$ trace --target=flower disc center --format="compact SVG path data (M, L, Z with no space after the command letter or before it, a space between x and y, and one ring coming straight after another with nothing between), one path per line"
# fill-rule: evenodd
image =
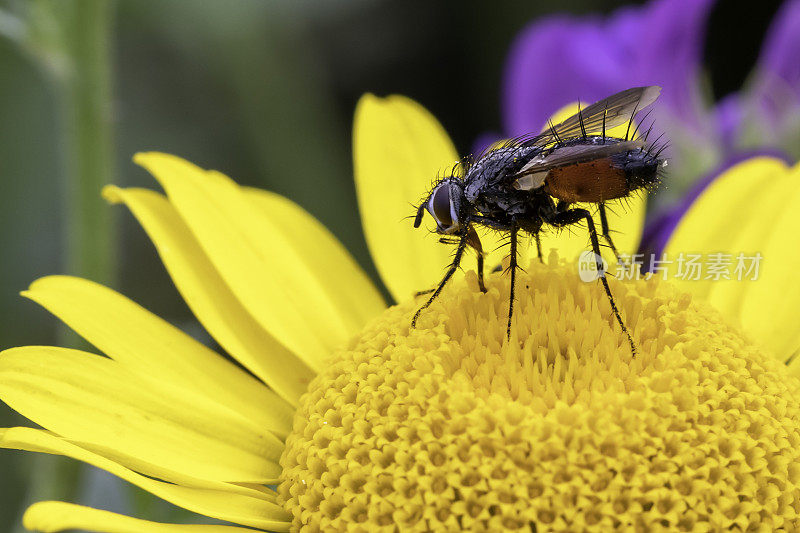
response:
M394 528L404 530L536 530L629 529L723 529L758 524L800 529L800 384L784 367L723 322L718 313L657 280L622 283L612 280L611 290L640 351L634 359L599 283L583 283L572 268L534 263L518 277L517 303L510 342L506 340L508 277L497 274L489 277L487 295L480 292L473 274L453 283L421 316L415 329L410 328L411 316L423 299L388 309L339 352L303 395L282 459L281 500L297 527L326 530Z

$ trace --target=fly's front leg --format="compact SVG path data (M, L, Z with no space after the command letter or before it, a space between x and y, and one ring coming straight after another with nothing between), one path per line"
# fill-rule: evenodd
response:
M475 250L477 258L477 272L479 288L483 294L487 292L484 280L484 255L480 239L472 224L467 228L467 245ZM439 242L443 244L458 245L462 242L462 237L453 237L449 236L440 238ZM425 295L433 292L437 289L435 288L415 292L415 296Z
M447 283L459 267L465 249L468 243L468 228L465 228L462 232L453 260L445 275L437 287L429 298L417 311L412 318L411 327L414 328L422 311L429 307L432 303L439 295Z
M458 245L461 239L457 237L443 237L439 239L439 243L451 245ZM436 290L436 286L432 288L415 292L414 295L416 297L434 292Z
M596 267L599 274L599 278L602 283L613 313L618 323L628 339L633 356L635 357L636 353L636 348L632 337L623 321L610 289L604 270L602 257L600 251L599 241L594 223L590 213L584 209L569 209L569 210L558 212L554 216L549 222L557 226L564 226L576 223L585 220L588 227L593 251L596 257Z
M467 244L476 251L477 259L477 271L479 288L483 294L487 292L484 281L484 254L479 236L473 226L471 224L468 229L467 240Z

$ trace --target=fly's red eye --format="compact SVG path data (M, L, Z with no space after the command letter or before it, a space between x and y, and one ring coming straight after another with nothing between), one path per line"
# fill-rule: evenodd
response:
M436 189L432 195L429 204L429 210L439 224L440 226L447 227L452 226L450 194L449 186L447 184L443 184L436 188Z

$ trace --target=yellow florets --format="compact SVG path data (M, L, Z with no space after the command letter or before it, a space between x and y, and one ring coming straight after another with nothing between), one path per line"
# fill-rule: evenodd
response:
M690 297L658 281L612 282L612 290L640 351L634 359L599 283L581 283L574 268L533 264L518 277L517 303L511 341L505 341L508 277L491 275L487 295L479 292L473 275L451 285L420 319L417 329L410 329L410 318L419 302L390 308L333 358L302 398L281 462L284 470L278 492L297 529L385 531L467 530L579 531L585 528L695 531L800 529L800 382L709 308L691 302Z

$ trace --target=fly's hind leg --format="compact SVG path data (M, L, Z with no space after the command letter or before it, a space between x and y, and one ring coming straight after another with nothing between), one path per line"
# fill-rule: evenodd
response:
M410 327L415 328L418 319L423 310L429 307L439 295L453 275L459 267L464 251L467 247L468 235L468 231L464 230L460 237L457 248L452 261L445 275L427 301L417 310L412 319Z
M605 204L601 202L599 205L599 213L601 225L602 235L614 254L620 264L623 264L624 262L612 240L606 214Z
M518 225L512 223L510 231L510 259L509 263L510 277L510 286L509 307L507 325L507 340L510 340L510 334L514 307L515 291L516 271L518 267L517 262Z
M604 270L602 257L600 253L599 241L594 223L590 213L584 209L570 209L565 211L557 212L549 222L557 226L564 226L576 223L585 220L588 227L593 251L596 257L596 268L608 299L613 313L622 330L625 334L630 345L631 350L634 358L637 352L634 342L631 335L623 321L610 289Z

